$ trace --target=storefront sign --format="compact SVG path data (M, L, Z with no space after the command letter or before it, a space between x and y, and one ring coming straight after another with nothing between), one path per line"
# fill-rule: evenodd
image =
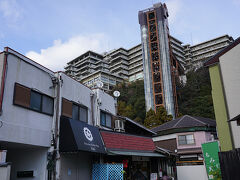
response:
M204 157L204 160L209 180L214 179L221 179L221 175L219 159L218 154L219 150L219 146L217 141L213 141L215 142L211 142L202 144L202 149Z
M92 152L105 153L104 145L100 136L99 129L96 127L87 124L87 123L76 120L74 120L67 118L62 117L61 120L60 142L60 150L65 152L68 151L80 151L78 150L88 151Z

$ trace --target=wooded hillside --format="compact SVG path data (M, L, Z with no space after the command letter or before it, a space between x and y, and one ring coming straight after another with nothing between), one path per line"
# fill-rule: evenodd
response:
M211 92L211 86L208 69L204 68L198 69L200 70L189 72L187 75L187 82L184 87L182 84L178 83L177 86L179 113L183 115L200 116L214 119L214 112L212 99ZM144 89L144 80L140 80L131 83L127 82L122 82L124 83L119 84L114 88L112 92L116 90L120 91L121 95L118 99L118 112L120 115L128 117L138 122L143 124L146 118L145 104Z

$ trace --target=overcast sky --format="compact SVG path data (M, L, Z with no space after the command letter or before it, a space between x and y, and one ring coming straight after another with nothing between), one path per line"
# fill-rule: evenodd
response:
M67 62L80 55L88 50L92 50L101 53L116 48L123 47L128 49L140 43L140 30L138 22L138 11L151 7L153 3L160 2L155 0L63 0L0 0L0 50L2 51L4 47L8 46L55 71L63 69ZM185 43L195 44L222 35L227 34L231 35L234 39L240 36L240 0L203 0L199 1L193 0L163 0L167 5L169 12L169 26L171 35Z

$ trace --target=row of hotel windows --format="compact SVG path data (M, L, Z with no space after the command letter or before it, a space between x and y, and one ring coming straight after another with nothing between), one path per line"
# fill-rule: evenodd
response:
M17 83L15 83L14 93L13 104L16 105L35 111L49 115L53 116L54 106L54 99L51 97L24 86ZM62 100L62 114L63 116L71 118L75 120L79 120L84 122L88 122L88 108L85 106L75 103L64 98ZM112 124L112 116L108 113L101 111L100 118L100 124L103 126L111 128Z
M192 53L193 56L203 53L213 50L213 49L222 48L228 45L228 43L226 42L224 43L219 44L209 47L209 48L198 51Z
M191 49L192 51L200 49L207 46L215 44L220 42L227 41L230 39L223 37L225 38L221 38L213 41L207 42L201 45L197 45L196 47L192 47Z

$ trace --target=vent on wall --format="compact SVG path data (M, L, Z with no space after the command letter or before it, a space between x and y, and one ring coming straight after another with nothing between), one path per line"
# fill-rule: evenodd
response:
M115 120L115 126L114 131L121 132L125 132L124 125L124 121L122 120Z

